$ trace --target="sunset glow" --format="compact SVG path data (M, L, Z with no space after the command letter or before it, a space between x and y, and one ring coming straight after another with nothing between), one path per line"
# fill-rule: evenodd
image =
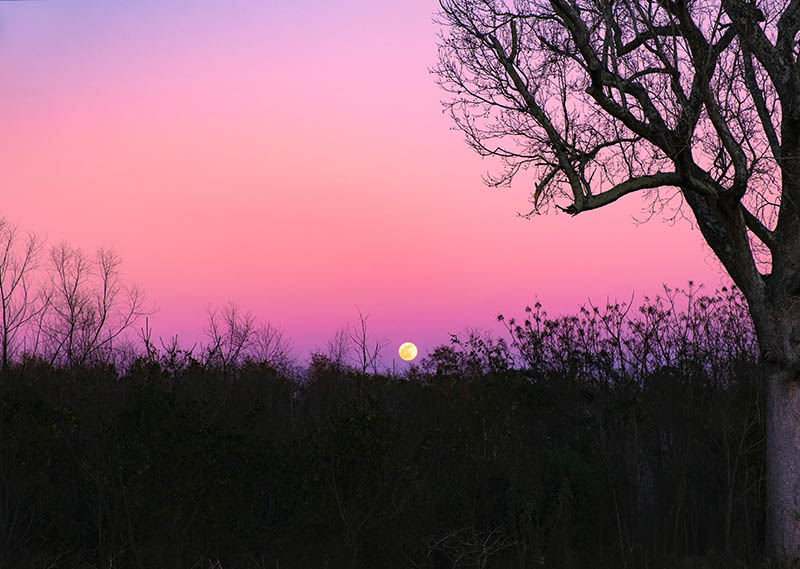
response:
M572 217L554 213L529 220L520 219L535 181L522 175L511 189L487 189L480 176L498 165L480 159L464 142L440 107L443 96L428 70L436 60L436 0L386 3L368 1L287 3L182 1L115 3L64 0L57 2L0 2L0 95L2 215L53 243L63 240L89 251L104 245L119 252L126 281L139 284L155 310L149 321L156 337L178 334L184 344L202 342L207 309L233 300L260 319L281 326L300 356L325 344L338 328L358 318L358 309L369 315L369 332L394 347L411 335L422 357L466 327L491 327L496 313L515 314L537 298L549 313L574 312L582 302L658 294L663 283L680 287L691 279L713 289L726 281L716 262L688 221L663 222L661 213L644 224L646 201L634 196L622 199L616 207ZM398 356L386 349L385 363Z

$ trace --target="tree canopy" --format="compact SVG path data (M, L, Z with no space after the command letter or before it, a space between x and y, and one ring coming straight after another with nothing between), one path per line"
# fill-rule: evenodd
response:
M641 192L648 199L651 214L682 215L687 204L706 239L734 280L750 297L759 286L760 277L771 270L772 259L786 242L796 242L799 188L781 183L798 166L785 158L795 155L798 141L785 135L797 129L797 34L800 21L798 2L787 2L693 1L517 0L443 0L440 20L443 25L436 73L440 83L451 95L446 105L471 146L484 156L497 156L504 166L486 179L491 185L507 184L524 170L534 174L531 214L541 213L553 206L573 215L607 205L630 193Z

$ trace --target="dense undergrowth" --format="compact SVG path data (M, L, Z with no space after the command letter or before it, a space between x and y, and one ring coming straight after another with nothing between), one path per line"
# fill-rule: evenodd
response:
M635 310L626 305L589 306L573 317L549 318L537 304L520 321L500 318L509 331L508 342L475 333L455 338L406 374L367 374L318 353L305 370L247 359L231 367L150 349L123 371L101 365L60 368L31 356L13 363L0 379L0 567L75 567L464 568L757 566L763 545L763 397L750 325L739 295L728 290L706 298L691 289L648 300Z

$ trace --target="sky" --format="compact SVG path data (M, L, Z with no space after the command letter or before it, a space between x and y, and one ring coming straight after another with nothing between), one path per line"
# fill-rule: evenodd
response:
M534 179L520 177L511 188L488 189L480 178L500 165L471 151L440 105L445 96L428 70L436 64L436 1L420 0L387 3L368 0L277 2L271 0L110 2L61 0L32 2L0 2L0 214L23 229L38 232L50 245L64 241L88 251L111 246L123 259L124 279L146 291L153 337L178 335L184 345L202 342L208 309L230 302L283 329L300 357L325 346L336 330L366 314L370 334L386 342L383 363L403 365L396 354L400 342L415 341L423 356L469 327L492 329L497 313L513 316L538 299L550 315L576 312L581 303L659 294L662 285L683 286L691 279L712 290L728 282L698 231L685 221L636 223L646 202L630 195L612 206L572 217L560 213L523 220Z

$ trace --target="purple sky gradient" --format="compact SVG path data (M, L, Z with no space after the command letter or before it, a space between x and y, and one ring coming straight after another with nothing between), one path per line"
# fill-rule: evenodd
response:
M357 307L369 316L370 331L389 342L384 361L390 364L401 341L414 340L423 355L467 326L490 328L498 311L513 316L538 297L550 314L573 312L585 301L658 294L662 283L680 287L692 278L713 290L727 281L697 230L684 221L633 223L646 203L633 195L610 207L573 218L555 214L524 221L515 214L525 210L534 180L521 176L511 189L487 190L480 175L498 166L473 154L441 109L442 93L427 70L436 62L435 1L379 3L366 1L276 3L256 1L212 2L1 2L0 12L0 100L2 196L0 215L55 242L63 240L87 250L110 245L123 257L126 280L140 284L157 311L149 318L156 336L179 335L185 345L200 341L207 308L232 301L283 328L303 358L311 348L323 347L336 329L357 318Z

